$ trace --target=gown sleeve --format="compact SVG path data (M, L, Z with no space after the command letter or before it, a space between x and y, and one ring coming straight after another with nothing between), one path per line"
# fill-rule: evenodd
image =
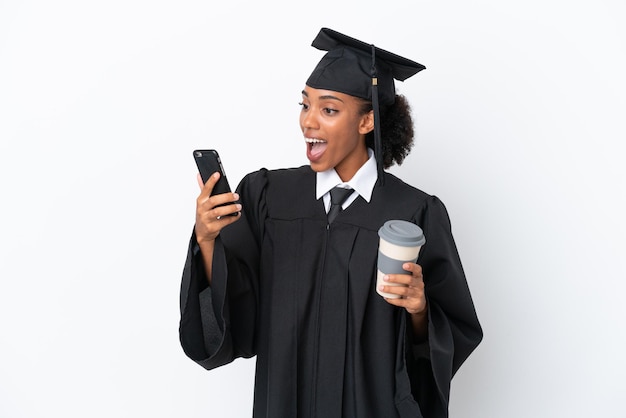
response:
M194 233L190 240L187 257L183 271L180 296L180 306L181 316L179 326L179 334L181 345L186 355L206 369L212 369L231 362L238 357L248 358L255 355L255 333L257 326L259 251L262 223L259 219L263 219L265 211L264 192L267 179L265 170L247 175L237 188L242 206L241 219L223 229L215 242L212 271L212 281L209 287L199 247Z
M436 197L432 196L417 223L422 225L427 242L422 249L418 262L422 266L429 312L428 355L415 355L415 349L409 363L410 377L414 395L425 417L447 417L451 379L482 339L482 329L479 323L458 252L452 234L448 213L443 203Z

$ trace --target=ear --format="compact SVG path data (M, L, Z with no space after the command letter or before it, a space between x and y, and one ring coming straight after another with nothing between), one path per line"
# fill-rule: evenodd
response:
M363 135L365 135L372 131L374 128L374 114L373 110L369 111L369 112L362 116L360 121L359 128L359 133Z

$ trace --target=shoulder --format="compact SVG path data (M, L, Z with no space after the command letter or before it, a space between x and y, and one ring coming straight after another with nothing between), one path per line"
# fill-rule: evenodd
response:
M248 174L242 179L238 189L246 188L251 188L257 190L288 190L292 187L303 187L309 183L315 185L315 173L307 164L299 167L294 168L274 169L270 170L263 168Z
M316 216L317 209L315 195L315 186L316 176L314 171L308 165L295 168L276 169L272 170L262 169L249 174L241 181L239 188L243 202L253 202L264 209L270 218L285 219L290 219Z
M433 196L407 183L390 173L385 172L385 182L383 187L376 186L375 191L385 196L385 198L394 200L400 200L408 203L409 201L415 204L425 203L433 198Z
M272 184L282 185L297 184L301 182L312 181L314 182L316 177L314 172L309 165L304 165L299 167L270 170L267 171L268 180Z
M385 184L381 187L377 185L374 190L374 196L378 202L384 202L384 206L392 206L402 213L401 216L407 216L413 219L423 219L426 213L438 213L447 215L445 206L439 198L405 182L394 175L386 172L385 175ZM400 216L399 213L394 216Z

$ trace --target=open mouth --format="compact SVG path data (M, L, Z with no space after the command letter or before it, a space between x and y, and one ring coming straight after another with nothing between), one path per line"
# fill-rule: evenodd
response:
M327 146L327 142L323 140L315 138L305 138L305 141L308 145L308 149L310 156L314 158L318 157L326 150Z

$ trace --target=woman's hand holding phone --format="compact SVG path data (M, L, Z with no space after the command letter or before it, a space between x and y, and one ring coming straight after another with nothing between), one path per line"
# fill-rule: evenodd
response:
M195 230L197 242L201 245L205 242L214 241L222 228L236 221L240 218L241 204L233 203L239 199L238 193L229 192L215 195L211 195L214 187L220 177L220 172L214 172L204 185L199 174L198 181L201 191L197 199L196 218L196 223ZM235 211L236 215L231 216Z
M215 240L222 228L238 220L241 215L241 205L235 202L240 198L236 193L232 193L223 169L217 150L207 149L209 150L194 150L193 155L199 171L198 182L201 192L197 199L195 233L196 239L201 251L207 278L210 285L212 280L212 262Z

